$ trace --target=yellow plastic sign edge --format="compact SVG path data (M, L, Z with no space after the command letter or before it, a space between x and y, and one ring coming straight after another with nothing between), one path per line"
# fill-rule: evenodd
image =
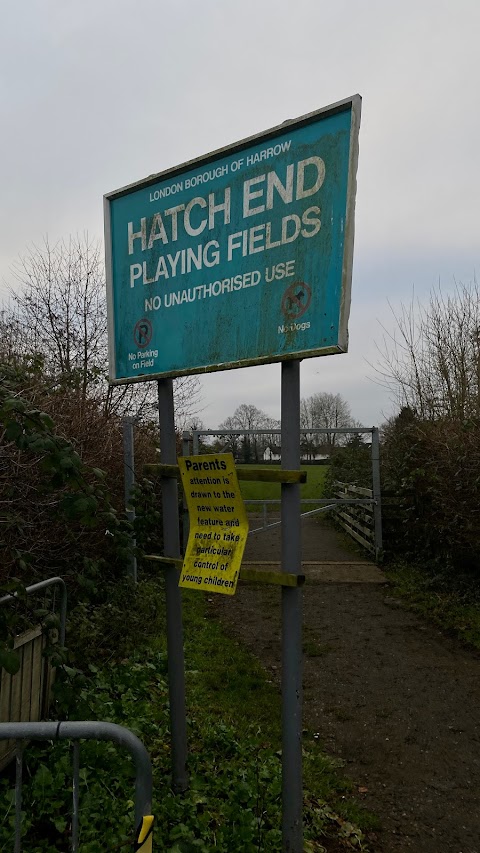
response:
M152 853L153 849L153 832L154 816L149 815L142 818L142 822L139 828L134 848L135 853Z

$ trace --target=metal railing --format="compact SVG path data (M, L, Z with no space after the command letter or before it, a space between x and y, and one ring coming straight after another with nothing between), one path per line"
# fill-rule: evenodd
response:
M329 499L301 499L301 505L314 505L318 508L300 514L302 519L308 517L327 511L341 504L362 504L375 505L374 499ZM268 523L268 505L274 505L281 506L281 499L246 499L245 504L247 508L251 505L262 505L263 510L262 515L262 526L249 531L250 535L261 532L276 527L281 526L282 521ZM322 506L317 505L322 504Z
M370 503L373 511L374 543L375 558L379 559L382 553L383 545L380 470L380 454L379 431L377 427L362 427L326 428L300 428L300 435L306 435L325 436L331 439L332 436L361 435L371 435L372 494L372 499L363 501L353 499L343 502L348 504L361 503ZM232 437L281 436L281 429L265 429L201 430L195 430L183 433L183 455L190 455L190 444L191 444L193 455L197 455L199 450L201 436ZM325 511L336 507L340 501L333 499L329 499L319 511ZM262 526L249 533L257 533L269 527ZM188 530L188 522L184 517L184 530ZM302 517L315 514L316 510L309 513L303 513ZM280 526L281 522L277 522L269 526ZM321 501L315 500L312 502L318 505ZM246 501L247 505L255 501Z
M135 766L135 820L136 838L133 850L144 853L151 853L152 847L153 818L151 814L152 802L152 769L149 755L144 745L130 730L116 724L91 721L74 722L6 723L0 725L0 740L16 740L14 853L21 853L23 757L26 741L35 740L46 741L73 740L73 753L72 818L71 849L72 853L78 853L80 837L79 817L80 789L80 740L111 741L127 749L133 758Z
M29 595L53 586L60 586L61 593L60 598L60 633L59 638L61 647L65 645L66 624L67 602L67 591L65 583L61 577L52 577L52 578L44 580L27 587L25 591ZM12 600L20 600L20 596L16 592L3 596L0 600L0 605Z

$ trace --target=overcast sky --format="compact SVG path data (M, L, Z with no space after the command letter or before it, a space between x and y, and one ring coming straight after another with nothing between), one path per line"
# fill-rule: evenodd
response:
M302 362L302 397L321 391L339 392L349 403L354 416L366 425L381 423L392 409L387 392L375 383L368 363L377 359L375 344L383 339L380 322L392 327L389 301L395 309L415 295L423 300L438 281L447 292L455 281L471 282L480 261L480 130L478 45L480 29L479 0L329 0L169 0L26 0L3 5L0 33L0 84L2 115L0 139L0 283L13 284L10 268L15 259L47 235L51 241L84 231L103 240L102 194L359 92L363 99L356 213L356 226L349 353ZM217 373L203 379L204 423L213 428L243 402L253 403L272 416L279 417L280 366Z

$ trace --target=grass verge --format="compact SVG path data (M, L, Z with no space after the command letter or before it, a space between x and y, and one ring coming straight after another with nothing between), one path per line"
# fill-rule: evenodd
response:
M406 603L409 607L474 648L480 651L480 586L470 578L455 576L450 572L440 572L404 563L394 563L382 567L393 585L392 592Z
M300 486L301 499L312 499L321 498L323 494L324 481L328 471L328 466L322 465L311 465L304 466L300 469L307 472L307 482ZM255 500L280 499L281 495L281 485L278 483L270 483L251 481L240 481L240 488L243 498L247 504L249 500ZM281 466L269 466L268 467L278 468ZM237 466L240 468L250 466Z

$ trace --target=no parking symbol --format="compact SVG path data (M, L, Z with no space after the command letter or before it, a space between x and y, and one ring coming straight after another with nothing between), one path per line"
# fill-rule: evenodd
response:
M134 339L136 344L139 349L143 349L148 346L152 338L153 331L151 322L148 319L144 318L137 322L134 328Z

